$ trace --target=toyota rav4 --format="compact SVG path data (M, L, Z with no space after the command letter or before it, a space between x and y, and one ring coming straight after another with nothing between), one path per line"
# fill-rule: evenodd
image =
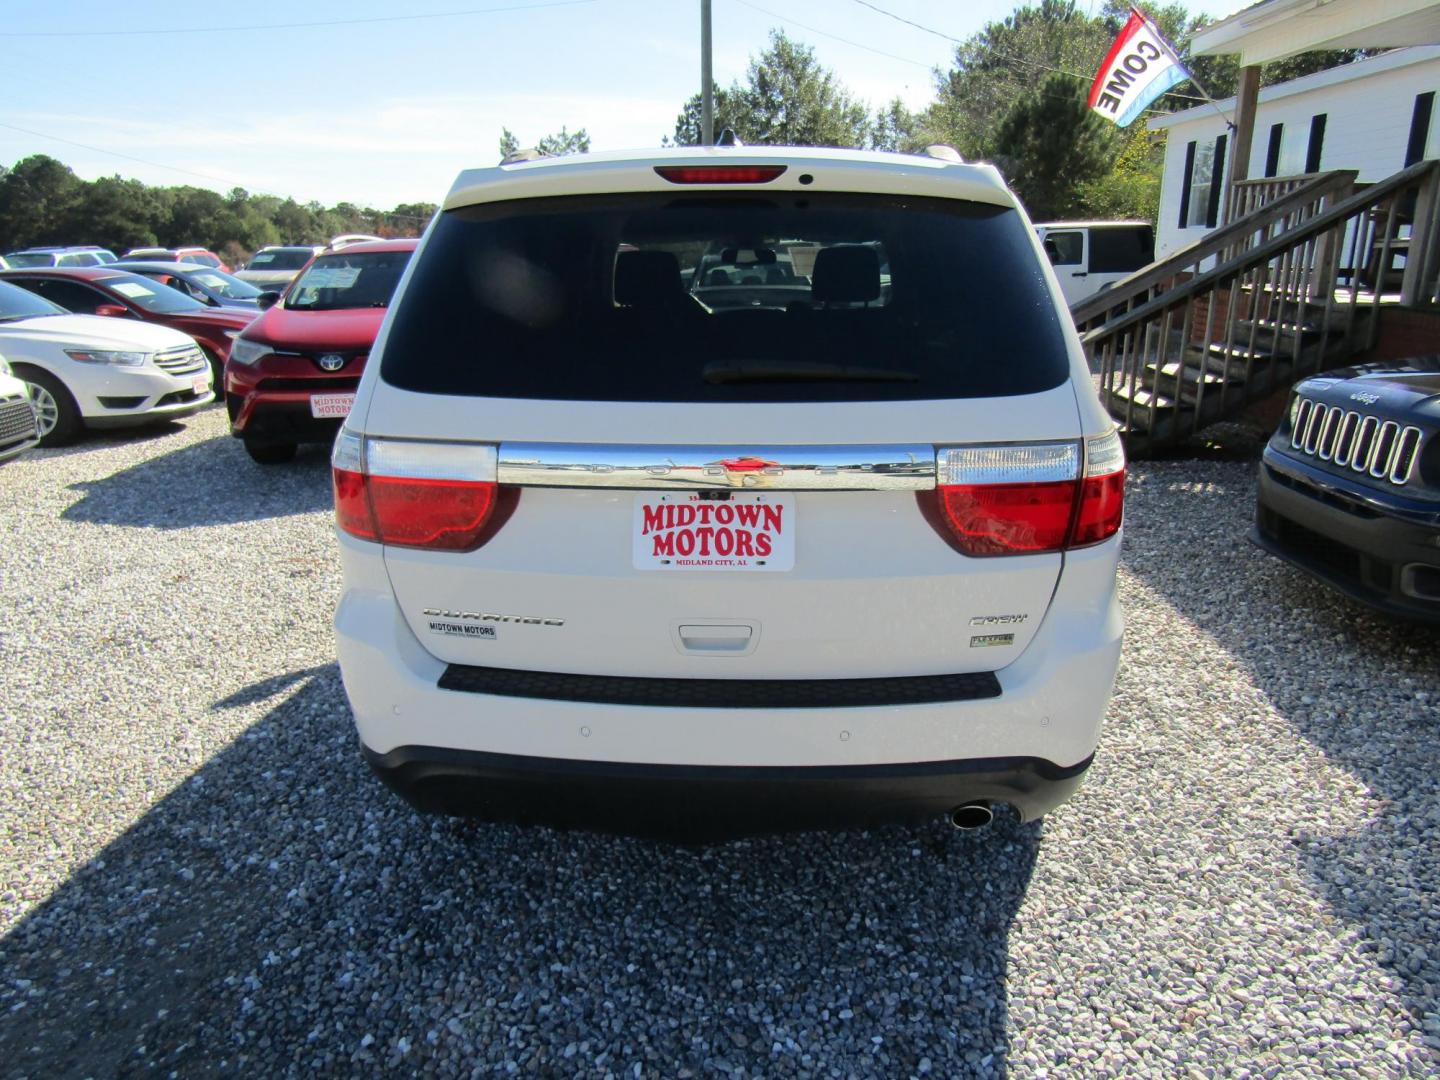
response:
M939 153L920 156L788 148L710 148L539 160L462 173L403 279L332 455L344 588L336 619L341 668L365 756L378 774L420 808L500 819L701 836L948 815L959 826L983 824L1002 801L1028 821L1066 799L1092 760L1116 670L1123 628L1115 590L1124 482L1123 449L1096 397L1057 283L1024 213L993 168Z

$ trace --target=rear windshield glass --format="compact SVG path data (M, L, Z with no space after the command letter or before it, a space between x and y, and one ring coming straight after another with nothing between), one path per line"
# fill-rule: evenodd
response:
M233 299L253 299L259 296L263 290L219 270L198 270L189 275L193 280L217 295Z
M126 272L101 279L100 283L146 311L159 314L175 314L205 310L206 306L185 294L138 274Z
M524 200L449 211L439 219L393 319L382 365L384 380L403 389L444 394L574 400L732 402L959 398L1030 393L1060 385L1069 370L1064 339L1030 236L1014 210L953 200L846 195L731 196L663 193L594 198Z
M290 250L262 251L254 256L248 265L248 269L257 270L295 270L304 266L314 253L307 249Z
M55 256L49 253L15 253L5 256L7 262L11 267L18 268L47 267L55 265Z
M291 286L285 297L284 306L291 309L316 310L387 307L412 253L407 250L358 254L337 254L318 257Z

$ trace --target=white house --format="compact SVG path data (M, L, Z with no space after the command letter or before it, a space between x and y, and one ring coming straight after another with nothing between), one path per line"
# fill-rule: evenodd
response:
M1359 182L1380 181L1418 160L1440 156L1440 111L1435 100L1440 87L1440 46L1428 45L1402 49L1259 90L1249 161L1249 177L1289 176L1338 169L1356 169ZM1156 241L1157 258L1190 243L1221 222L1223 183L1233 159L1233 133L1226 122L1235 116L1236 99L1151 118L1148 129L1168 133Z

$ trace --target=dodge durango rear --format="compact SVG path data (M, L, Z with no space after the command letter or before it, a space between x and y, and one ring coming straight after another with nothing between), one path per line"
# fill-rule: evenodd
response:
M1093 390L1051 272L1023 212L993 169L936 157L782 148L723 148L542 160L463 173L421 244L382 328L332 456L345 589L335 618L342 670L365 756L379 776L421 809L550 824L703 837L947 815L962 827L981 823L1003 802L1028 821L1061 803L1078 785L1095 752L1118 658L1122 623L1113 587L1123 511L1124 454Z

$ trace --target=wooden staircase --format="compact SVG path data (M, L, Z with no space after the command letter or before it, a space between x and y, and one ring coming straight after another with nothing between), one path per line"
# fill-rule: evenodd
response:
M1357 193L1353 171L1265 181L1270 202L1243 191L1231 204L1247 210L1197 243L1142 270L1108 290L1071 307L1102 399L1135 457L1179 445L1208 426L1229 419L1305 375L1339 365L1373 345L1382 303L1440 304L1440 220L1440 161L1425 161ZM1398 271L1402 279L1398 295L1383 291Z

